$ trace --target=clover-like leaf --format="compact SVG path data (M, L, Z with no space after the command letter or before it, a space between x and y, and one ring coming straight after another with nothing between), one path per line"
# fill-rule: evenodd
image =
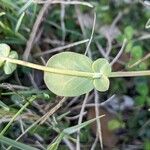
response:
M8 56L10 52L10 48L7 44L1 43L0 46L0 56L3 57L8 57ZM4 60L0 60L0 67L4 64Z
M109 86L109 81L108 77L111 72L111 67L109 63L106 59L102 58L99 59L93 62L92 61L91 59L83 55L72 52L64 52L55 55L49 59L46 66L60 71L57 73L44 72L44 80L49 90L50 90L54 93L60 96L78 96L86 93L89 92L95 87L97 90L102 92L108 90Z
M111 67L109 63L106 59L102 58L101 58L97 59L97 60L93 62L92 67L93 71L96 73L100 73L102 74L100 78L94 79L93 83L95 88L99 91L103 92L108 90L110 82L109 84L109 81L108 76L110 75L111 71Z
M46 72L44 74L44 80L48 88L54 93L60 96L76 96L84 94L92 90L94 87L92 78L77 76L69 75L57 74ZM72 52L63 52L58 54L57 54L50 58L47 63L47 67L57 68L57 69L78 71L87 72L93 72L92 69L92 60L87 57L83 55Z
M16 70L17 65L9 62L7 61L6 61L3 68L6 75L7 74L12 74L10 73L14 72L15 68ZM18 55L16 51L11 51L8 57L10 57L8 58L18 59Z
M109 89L109 85L110 83L108 77L107 77L104 75L102 75L100 79L94 79L93 83L95 88L96 88L96 90L103 92L107 91Z
M106 59L102 58L101 58L97 59L97 60L93 62L92 67L93 71L96 72L101 73L106 76L110 76L109 75L111 72L111 67L109 63Z

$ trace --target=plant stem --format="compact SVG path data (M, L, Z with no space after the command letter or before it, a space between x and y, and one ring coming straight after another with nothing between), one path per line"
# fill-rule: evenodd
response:
M35 101L36 96L32 96L27 103L24 103L26 104L22 107L21 108L13 117L10 121L1 132L0 135L0 136L5 134L5 133L11 125L13 122L22 112L34 99Z
M143 76L150 76L150 70L145 70L147 71L133 71L119 72L113 72L108 76L111 77L130 77Z
M0 55L0 59L6 61L11 62L9 63L17 64L23 66L28 67L39 70L52 73L66 75L77 76L81 77L96 78L100 78L102 74L101 73L87 72L80 71L68 70L55 68L39 65L32 63L20 60L10 58L6 57L1 57ZM144 76L150 76L150 70L145 70L147 71L134 71L118 72L110 72L112 73L108 76L111 78L118 77L127 77Z
M84 77L93 78L100 78L101 76L101 74L100 73L84 72L80 71L68 70L55 68L49 67L44 66L35 64L20 60L10 58L6 57L0 57L1 60L7 61L11 63L16 64L23 66L32 68L43 71L57 74L69 75L76 76Z

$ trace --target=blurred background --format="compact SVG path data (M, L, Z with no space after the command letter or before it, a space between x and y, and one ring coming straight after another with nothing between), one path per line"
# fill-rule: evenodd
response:
M146 70L150 69L150 49L149 45L150 33L150 1L130 0L93 0L83 1L77 4L69 3L75 1L55 1L53 2L41 0L0 0L0 43L6 43L10 45L12 49L18 52L19 58L28 61L38 64L45 65L48 59L55 54L65 51L70 51L84 54L93 30L93 37L89 48L86 54L93 60L102 57L106 58L112 65L113 71L129 71ZM83 122L95 117L95 106L97 105L101 114L107 115L101 119L102 136L104 149L133 150L150 150L150 77L137 77L131 78L127 78L111 78L110 81L111 82L109 90L105 93L101 93L96 91L91 91L86 97L86 101L83 117L81 111L86 96L81 96L67 99L59 109L42 125L35 125L33 129L29 130L19 141L23 143L43 150L59 135L62 130L79 124L79 117ZM47 89L43 80L43 72L24 67L18 66L16 71L11 75L5 75L3 71L0 71L0 130L2 130L11 119L31 96L35 95L37 100L32 103L13 123L5 135L10 138L15 140L19 135L23 134L26 129L47 112L60 102L62 98L55 95ZM99 135L99 129L96 122L87 126L80 130L79 135L73 134L68 137L61 142L58 149L61 150L75 149L77 142L77 136L80 136L80 144L81 150L93 149L100 150ZM121 49L124 39L127 39L126 47ZM1 150L6 149L6 145L0 142Z

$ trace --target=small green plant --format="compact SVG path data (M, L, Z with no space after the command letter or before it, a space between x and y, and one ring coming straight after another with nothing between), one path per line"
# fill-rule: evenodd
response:
M107 60L103 58L100 58L93 62L91 59L84 55L72 52L63 52L55 55L48 60L47 65L48 66L43 66L23 61L19 60L17 60L18 56L16 52L14 51L10 51L10 47L8 45L4 44L0 44L0 64L6 74L11 74L16 68L16 64L36 69L44 71L44 80L48 88L54 93L60 96L67 96L69 97L74 96L78 96L89 92L94 88L95 88L99 91L103 92L108 90L109 88L109 77L120 77L137 76L141 76L150 75L150 71L141 71L119 72L111 72L111 66Z
M17 55L16 51L10 51L10 47L8 45L4 44L0 44L0 56L5 57L11 58L14 59L18 59L18 53ZM17 67L16 64L13 64L7 61L5 62L4 60L0 60L0 67L3 66L3 71L4 69L5 74L11 74L16 68Z
M110 120L108 123L108 126L109 130L113 130L112 131L120 128L124 128L125 125L124 124L121 120L113 119L114 120Z
M147 83L142 82L142 83L137 84L136 89L137 93L138 91L138 96L135 97L135 101L137 105L144 106L146 104L150 105L150 99L148 95L149 93L149 87Z

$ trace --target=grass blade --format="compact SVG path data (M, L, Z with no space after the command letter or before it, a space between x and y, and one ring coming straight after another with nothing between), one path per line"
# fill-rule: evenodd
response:
M9 111L9 107L1 101L0 102L0 108L1 106L4 110Z
M84 122L78 125L64 129L63 132L63 133L68 134L72 134L76 132L80 129L88 125L98 119L102 118L104 115L103 115L101 116L100 116L97 118L92 119Z
M17 23L15 30L15 32L19 32L18 31L21 25L23 18L25 14L24 11L20 16Z
M36 148L32 147L25 144L19 143L21 142L16 142L16 141L3 136L0 136L0 142L1 142L8 145L15 147L21 150L39 150Z

